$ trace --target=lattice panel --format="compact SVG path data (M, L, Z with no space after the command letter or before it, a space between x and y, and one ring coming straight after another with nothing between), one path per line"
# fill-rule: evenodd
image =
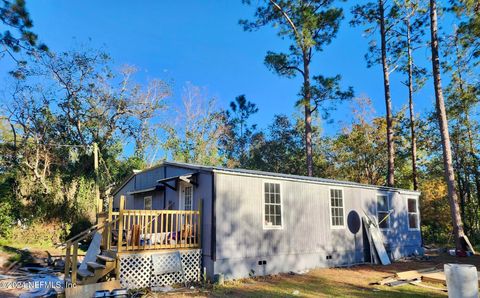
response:
M151 254L158 254L158 252L151 252L153 253L131 254L123 254L120 258L120 282L122 287L134 289L149 287L171 285L183 282L182 274L180 272L160 274L154 274L152 258ZM185 278L187 282L199 281L201 259L202 253L200 249L193 249L191 250L181 250L180 252L182 265L185 272ZM174 262L174 259L172 255L166 255L165 262Z

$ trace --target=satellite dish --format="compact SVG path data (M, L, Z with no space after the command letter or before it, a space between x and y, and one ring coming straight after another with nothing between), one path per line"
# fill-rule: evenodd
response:
M359 215L356 211L353 210L349 212L347 219L347 223L349 231L353 234L355 234L359 232L361 224L360 216Z

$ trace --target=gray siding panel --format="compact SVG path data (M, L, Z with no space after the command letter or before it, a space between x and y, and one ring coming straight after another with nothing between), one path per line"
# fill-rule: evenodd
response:
M267 260L267 265L260 270L271 273L337 265L345 265L363 262L363 241L362 228L355 236L346 228L332 228L330 221L330 186L305 182L280 180L216 173L216 243L217 261L215 265L215 273L224 273L230 278L246 277L252 269L259 273L258 260ZM420 247L419 231L409 231L406 210L406 197L397 193L391 193L392 205L395 211L392 217L392 228L384 233L386 241L392 251L397 251L397 255L402 255ZM281 183L283 218L283 225L281 229L263 229L263 213L264 203L263 184L266 180ZM356 211L361 218L365 212L376 216L376 190L342 186L344 199L344 217L345 223L349 212ZM333 257L327 260L327 256Z

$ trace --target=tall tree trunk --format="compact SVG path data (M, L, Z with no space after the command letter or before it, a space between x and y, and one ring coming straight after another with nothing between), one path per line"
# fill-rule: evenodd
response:
M462 246L460 238L464 236L464 232L462 220L460 213L456 189L454 172L452 164L452 159L450 139L448 129L448 122L445 107L441 83L440 68L437 30L438 32L436 0L430 0L430 23L431 39L432 61L432 68L436 101L436 106L437 114L440 130L442 144L445 176L448 190L448 195L454 235L457 250L461 250Z
M410 124L411 142L411 149L412 171L412 179L414 191L418 189L418 183L417 164L416 166L417 158L417 148L416 143L415 124L415 120L413 98L413 61L411 43L411 29L410 20L408 17L406 20L407 35L407 39L408 69L408 79L409 101Z
M379 0L380 25L381 41L381 54L383 70L384 84L384 88L386 108L387 139L388 155L388 163L387 182L387 186L394 186L394 161L395 157L393 136L394 138L393 128L392 107L390 90L389 69L387 60L386 41L385 15L384 8L384 0Z
M306 156L307 176L313 176L313 155L312 132L312 124L311 101L311 88L309 70L309 64L308 51L304 49L303 54L303 60L304 76L303 74L304 81L303 85L304 91L304 96L305 124L305 144Z

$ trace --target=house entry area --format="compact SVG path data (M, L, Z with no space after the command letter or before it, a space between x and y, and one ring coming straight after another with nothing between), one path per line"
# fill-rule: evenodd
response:
M72 284L83 285L95 283L113 277L119 280L122 287L129 288L139 288L170 285L180 283L199 281L202 251L201 246L201 209L193 210L193 186L186 184L182 184L178 187L181 208L177 210L152 210L151 196L144 197L145 209L139 210L125 209L125 196L121 195L119 212L113 212L113 203L110 199L108 211L98 214L98 224L67 241L66 246L66 257L65 276ZM79 267L77 261L79 242L89 237L94 237L97 241L99 254L94 254L92 259L85 268Z

